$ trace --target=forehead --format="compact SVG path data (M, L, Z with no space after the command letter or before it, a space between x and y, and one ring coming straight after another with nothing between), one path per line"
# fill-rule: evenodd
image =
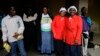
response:
M10 10L15 10L15 8L14 7L10 7Z
M75 8L70 8L70 11L74 10L75 11L76 11Z
M42 8L45 9L47 9L47 7Z
M63 10L59 13L65 13L67 12Z

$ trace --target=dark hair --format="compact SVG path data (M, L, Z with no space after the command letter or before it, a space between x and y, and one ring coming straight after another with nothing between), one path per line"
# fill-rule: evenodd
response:
M82 13L83 11L86 7L82 7L81 10Z
M48 10L48 6L47 5L43 5L42 9L43 8L47 8Z
M83 10L87 7L82 7L81 10L81 15L84 15Z
M9 12L12 8L13 7L15 10L15 6L10 6L9 6L8 10Z
M25 13L27 16L27 17L32 16L35 14L35 11L33 11L33 8L28 8Z

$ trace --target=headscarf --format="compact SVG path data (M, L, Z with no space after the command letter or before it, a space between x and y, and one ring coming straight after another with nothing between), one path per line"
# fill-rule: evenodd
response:
M76 13L78 11L76 7L74 6L70 6L68 9L68 13L71 13L69 12L71 8L72 10L72 8L76 10Z
M61 7L59 11L59 12L63 11L67 12L67 11L65 7Z

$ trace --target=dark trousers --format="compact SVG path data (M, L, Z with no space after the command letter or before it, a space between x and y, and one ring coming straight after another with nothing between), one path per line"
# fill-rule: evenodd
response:
M63 42L60 40L54 40L54 45L55 49L54 47L56 56L63 56L64 55L63 48Z
M74 46L70 45L65 45L65 50L64 48L65 52L64 50L65 54L64 56L81 56L81 46L77 45L72 45Z

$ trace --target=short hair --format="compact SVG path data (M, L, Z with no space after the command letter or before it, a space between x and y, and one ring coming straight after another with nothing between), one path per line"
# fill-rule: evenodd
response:
M86 7L82 7L81 10L82 13L83 11Z
M9 5L8 12L12 9L12 7L15 9L15 7L14 6L10 6Z

